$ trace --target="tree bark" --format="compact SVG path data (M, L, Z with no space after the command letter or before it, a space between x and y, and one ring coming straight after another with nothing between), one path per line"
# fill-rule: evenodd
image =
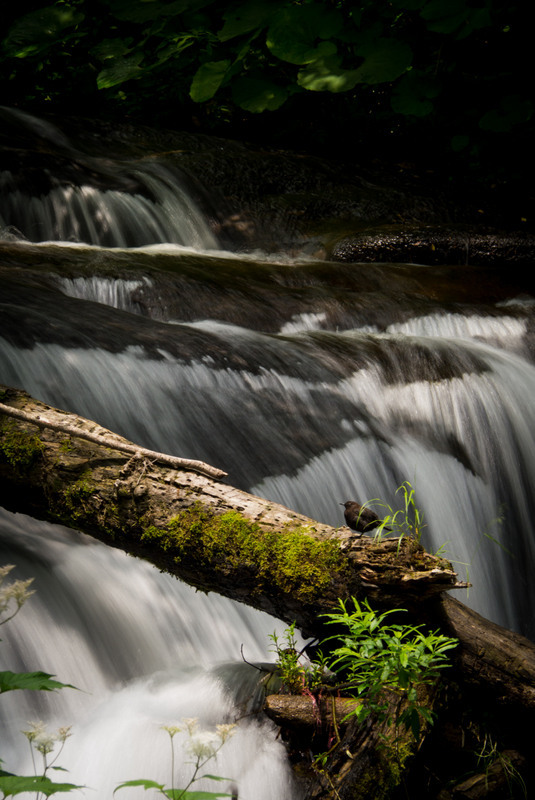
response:
M308 696L274 695L266 697L265 710L267 715L283 729L290 752L297 753L308 800L382 800L386 800L399 785L405 768L419 746L410 730L401 725L397 727L394 721L406 706L406 699L392 692L385 693L384 700L389 705L383 720L372 717L359 724L354 716L344 719L361 701L355 699L330 696L313 699ZM434 685L419 686L420 702L429 709L433 708L436 693ZM328 752L329 756L322 764L302 756L311 751L317 753ZM426 723L422 722L422 740L425 734Z

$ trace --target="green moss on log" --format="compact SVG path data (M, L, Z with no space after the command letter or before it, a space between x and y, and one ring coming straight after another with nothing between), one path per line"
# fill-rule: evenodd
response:
M91 486L91 474L90 470L86 470L78 479L64 490L62 496L62 502L67 513L67 519L72 522L77 522L78 520L86 517L88 513L93 513L93 509L88 507L87 502L95 492L95 488Z
M276 585L284 592L295 596L304 601L316 597L330 586L334 572L340 576L347 570L347 563L341 554L339 544L333 541L321 541L311 538L303 527L286 528L282 531L265 531L257 524L248 520L234 510L219 514L208 511L197 503L172 519L164 528L148 527L142 535L142 542L158 542L161 548L167 551L176 565L190 562L228 574L235 569L245 570L249 564L256 577L256 592L261 593L264 588Z
M29 434L25 431L20 429L13 420L4 419L0 424L0 456L15 470L20 473L26 472L42 454L44 446L38 435L34 434Z

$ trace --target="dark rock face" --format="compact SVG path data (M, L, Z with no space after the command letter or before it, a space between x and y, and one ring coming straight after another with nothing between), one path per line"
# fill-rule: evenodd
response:
M530 266L535 260L535 236L528 233L503 231L459 225L439 225L386 225L372 229L368 229L339 238L328 248L327 255L331 260L345 262L407 262L431 265L468 265L485 266L502 263Z

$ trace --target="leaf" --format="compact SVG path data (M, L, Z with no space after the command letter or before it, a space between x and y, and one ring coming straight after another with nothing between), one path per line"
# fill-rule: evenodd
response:
M410 47L405 43L395 39L381 38L369 43L357 50L358 54L364 57L364 62L357 70L357 82L373 85L381 83L392 82L405 73L411 64L413 55Z
M315 45L318 39L326 40L334 36L342 29L343 21L339 12L319 4L312 4L305 6L291 6L284 9L270 26L267 33L266 44L270 51L278 58L293 64L301 65L313 62L322 54ZM330 45L336 50L335 44Z
M222 29L218 33L218 37L220 41L224 42L235 37L258 30L262 29L282 6L282 2L260 3L257 0L250 0L241 5L225 11L223 18L225 22Z
M458 152L468 147L470 143L470 139L468 135L463 134L459 134L452 137L450 144L451 148L454 152ZM440 550L435 555L441 555Z
M40 671L25 673L17 673L10 671L0 671L0 693L16 690L25 690L52 691L62 688L77 688L69 684L65 684L58 681L54 680L52 675Z
M253 113L259 113L266 110L275 110L281 106L286 100L288 96L288 92L284 88L277 85L268 80L260 78L259 79L243 77L237 79L232 86L232 94L234 102L242 108Z
M440 88L435 80L412 69L397 82L392 94L391 106L394 111L405 116L424 117L433 112L434 108L433 100L440 92Z
M68 783L61 784L53 782L45 776L30 776L0 775L0 789L3 793L3 797L6 798L27 792L34 792L38 794L42 794L47 797L60 792L69 792L75 789L80 789L84 787Z
M334 93L344 92L353 89L358 81L358 74L357 70L346 70L340 67L341 58L337 55L329 55L317 58L314 62L298 72L297 82L301 87L310 91L328 91Z
M141 2L132 2L132 0L100 0L104 5L108 6L114 17L123 21L138 23L143 23L153 21L163 16L173 16L182 12L192 6L196 6L199 4L188 0L175 0L171 3L161 2L157 0L144 0Z
M22 58L39 54L46 51L55 44L65 39L65 31L76 26L85 19L85 15L65 6L56 5L43 8L20 17L10 28L3 44L4 51L9 57Z
M119 784L114 790L114 794L119 790L126 787L138 786L142 786L146 791L150 789L156 789L160 791L164 790L164 785L156 782L152 780L140 779L136 779Z
M143 58L143 53L136 53L124 59L118 59L112 62L110 66L103 69L97 76L97 85L99 89L109 88L140 76L143 71L139 65Z
M196 102L205 102L213 97L221 85L231 65L230 59L221 61L213 61L202 64L194 75L190 89L190 97Z
M501 99L497 107L486 113L479 121L479 127L484 130L488 130L496 132L509 132L516 124L524 122L530 119L533 115L534 107L532 102L517 95L511 95ZM492 539L487 533L486 537ZM497 540L493 539L493 541L498 544Z
M132 39L115 38L111 39L104 39L91 49L90 53L103 62L108 59L121 57L127 55L130 51L130 44L132 43Z
M430 0L420 12L421 17L427 21L427 27L431 31L448 35L457 32L457 39L461 39L471 34L473 31L492 24L489 8L473 8L467 5L465 0Z
M217 800L217 798L232 797L230 793L203 791L188 791L177 789L172 789L170 790L164 790L164 794L171 800Z

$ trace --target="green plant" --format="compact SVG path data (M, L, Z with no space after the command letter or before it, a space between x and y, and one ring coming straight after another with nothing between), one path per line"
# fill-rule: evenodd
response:
M385 693L392 692L405 699L405 707L394 720L396 727L401 724L412 731L417 740L420 734L421 718L432 725L434 713L419 700L418 686L435 683L441 669L449 665L447 653L457 646L457 640L442 635L435 631L426 633L421 625L417 626L394 623L387 624L387 619L393 614L403 613L405 609L393 609L379 614L373 610L366 600L361 603L352 597L353 610L349 610L344 600L339 600L339 611L323 615L329 624L339 626L342 632L326 640L323 644L335 641L330 668L343 674L344 688L362 701L351 714L362 722L372 713L378 715L380 719L388 719L391 712Z
M387 510L381 520L380 524L374 532L374 541L379 541L386 536L398 536L400 542L405 537L409 537L420 543L423 529L428 526L424 522L424 513L416 506L414 489L409 481L405 481L397 488L395 495L401 493L403 497L403 507L395 510L388 504L378 498L366 502L363 508L373 503Z
M316 0L157 0L133 3L129 0L101 0L97 5L80 0L44 0L33 10L15 5L6 8L0 50L5 104L86 109L114 111L144 119L148 111L165 125L184 119L184 112L198 116L204 124L231 123L266 111L276 115L290 107L294 115L311 106L320 143L332 125L337 134L331 141L338 144L346 124L352 145L358 119L368 132L375 118L377 130L396 136L415 130L426 142L431 131L441 144L474 170L483 155L497 147L500 157L494 171L503 165L504 135L514 131L516 142L529 141L533 125L533 99L521 77L526 73L525 56L526 4L440 0L383 3Z
M295 621L284 632L284 642L281 642L275 632L268 637L272 640L272 647L277 657L277 675L280 680L285 691L294 694L305 694L310 695L324 685L330 678L329 671L326 664L326 660L319 650L314 661L303 658L303 650L298 650L295 635Z
M0 768L0 789L2 800L22 793L35 792L36 800L44 796L48 797L59 792L67 792L81 787L68 783L55 783L46 775L50 769L60 769L53 765L60 754L64 744L69 735L69 728L60 728L57 734L49 734L42 722L30 723L30 729L23 732L30 744L33 759L33 748L42 755L43 767L41 774L30 776L18 776ZM29 589L33 579L25 580L16 580L10 583L5 583L6 578L13 569L13 565L7 565L0 568L0 625L8 622L18 613L24 604L34 592ZM41 671L24 673L17 673L8 670L0 672L0 694L8 691L19 690L53 691L62 688L73 687L55 680L53 676ZM60 749L51 762L48 757L53 750L56 742L60 742Z
M488 787L489 778L493 768L498 767L499 771L505 776L509 789L512 793L513 785L517 786L523 796L528 797L526 784L522 776L514 764L509 754L499 749L496 741L487 733L485 733L480 751L476 754L478 767L484 769L485 779Z
M228 793L217 791L189 791L192 785L203 778L215 781L230 781L230 779L210 774L199 774L209 761L216 758L219 751L232 734L235 724L223 724L217 725L215 731L199 731L197 718L183 720L182 726L162 726L169 736L171 745L171 785L167 787L163 784L152 780L138 779L124 782L116 787L114 794L121 789L131 787L142 787L146 790L154 789L159 794L172 800L216 800L223 797L232 797ZM175 757L174 736L184 730L188 736L186 744L187 749L194 758L192 776L185 788L181 789L175 787Z
M306 680L306 673L305 668L300 662L300 654L297 649L297 643L295 637L295 621L285 630L284 635L285 642L282 645L279 638L275 632L268 637L272 640L272 647L277 657L277 673L284 687L289 693L296 694L302 693Z

